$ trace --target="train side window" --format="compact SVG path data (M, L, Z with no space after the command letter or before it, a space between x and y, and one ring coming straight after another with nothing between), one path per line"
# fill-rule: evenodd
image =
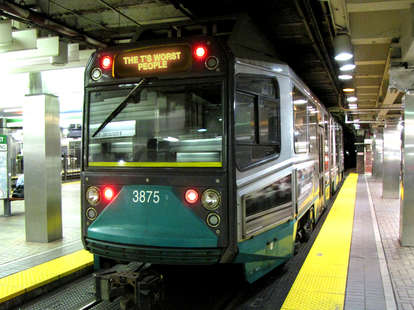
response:
M279 111L278 88L275 80L267 78L254 76L242 76L237 77L237 88L235 104L235 132L236 154L236 162L239 168L242 169L271 157L280 152L280 120Z
M237 143L254 143L255 139L255 96L250 95L241 93L237 93L236 96L235 119L235 137Z
M315 154L318 152L317 137L317 128L318 124L317 119L317 114L318 112L316 107L314 103L312 102L311 101L308 107L309 121L309 149L311 154Z
M298 88L294 87L293 94L294 119L294 145L295 153L306 153L308 149L308 140L307 123L308 125L307 116L308 99Z

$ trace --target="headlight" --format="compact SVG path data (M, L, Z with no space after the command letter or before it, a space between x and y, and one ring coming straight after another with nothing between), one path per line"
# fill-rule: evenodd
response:
M208 189L203 192L201 200L203 207L209 210L213 210L217 209L220 204L221 200L221 197L219 193L215 190L211 189Z
M219 226L221 220L219 215L215 213L209 213L207 217L207 224L211 227L215 228L215 227Z
M91 207L87 209L86 214L87 218L92 221L93 220L97 217L97 211L92 207Z
M100 196L99 189L96 187L89 187L86 192L86 199L89 203L89 204L93 205L97 205L98 204L100 200Z

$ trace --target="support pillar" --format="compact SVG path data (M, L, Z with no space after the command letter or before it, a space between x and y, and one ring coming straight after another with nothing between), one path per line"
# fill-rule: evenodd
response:
M414 246L414 193L413 189L414 183L414 170L413 172L414 159L414 94L410 92L407 92L403 99L403 104L405 105L404 112L404 126L402 135L403 139L401 174L401 186L400 209L400 241L402 246Z
M35 242L50 242L62 238L61 190L61 173L59 115L59 105L57 97L49 94L36 93L27 96L24 105L24 120L23 124L24 136L24 174L25 180L24 185L26 241ZM38 82L40 74L33 76L34 80ZM31 82L31 86L37 84Z
M383 129L376 129L373 148L374 154L373 177L378 180L383 178Z
M382 197L386 199L395 199L399 198L400 173L401 153L401 135L399 130L395 126L384 128L383 139L384 143L383 172L383 186Z

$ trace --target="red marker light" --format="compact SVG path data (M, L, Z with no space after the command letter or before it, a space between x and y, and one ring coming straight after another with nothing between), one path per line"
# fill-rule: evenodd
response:
M199 195L197 191L193 189L188 189L185 193L185 201L186 199L187 203L192 204L196 203L198 201Z
M102 69L110 69L112 66L112 57L108 56L104 56L101 60L101 65Z
M114 191L113 189L109 187L105 187L103 191L104 197L107 201L113 200L112 199L114 196Z
M202 46L199 46L195 48L195 52L194 52L196 57L202 59L200 58L204 58L206 56L207 52L206 48Z

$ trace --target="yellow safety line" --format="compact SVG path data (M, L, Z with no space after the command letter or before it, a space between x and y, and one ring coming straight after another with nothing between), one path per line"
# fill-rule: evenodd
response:
M282 310L343 310L345 295L350 247L352 234L353 222L356 194L356 189L358 174L350 174L347 178L338 195L297 277L282 307Z
M222 162L89 162L89 166L94 167L101 167L99 166L106 167L222 167Z
M0 279L0 303L4 302L18 296L70 274L89 266L93 265L93 255L84 250L82 250L71 254L64 256L58 258L23 271L11 275Z

